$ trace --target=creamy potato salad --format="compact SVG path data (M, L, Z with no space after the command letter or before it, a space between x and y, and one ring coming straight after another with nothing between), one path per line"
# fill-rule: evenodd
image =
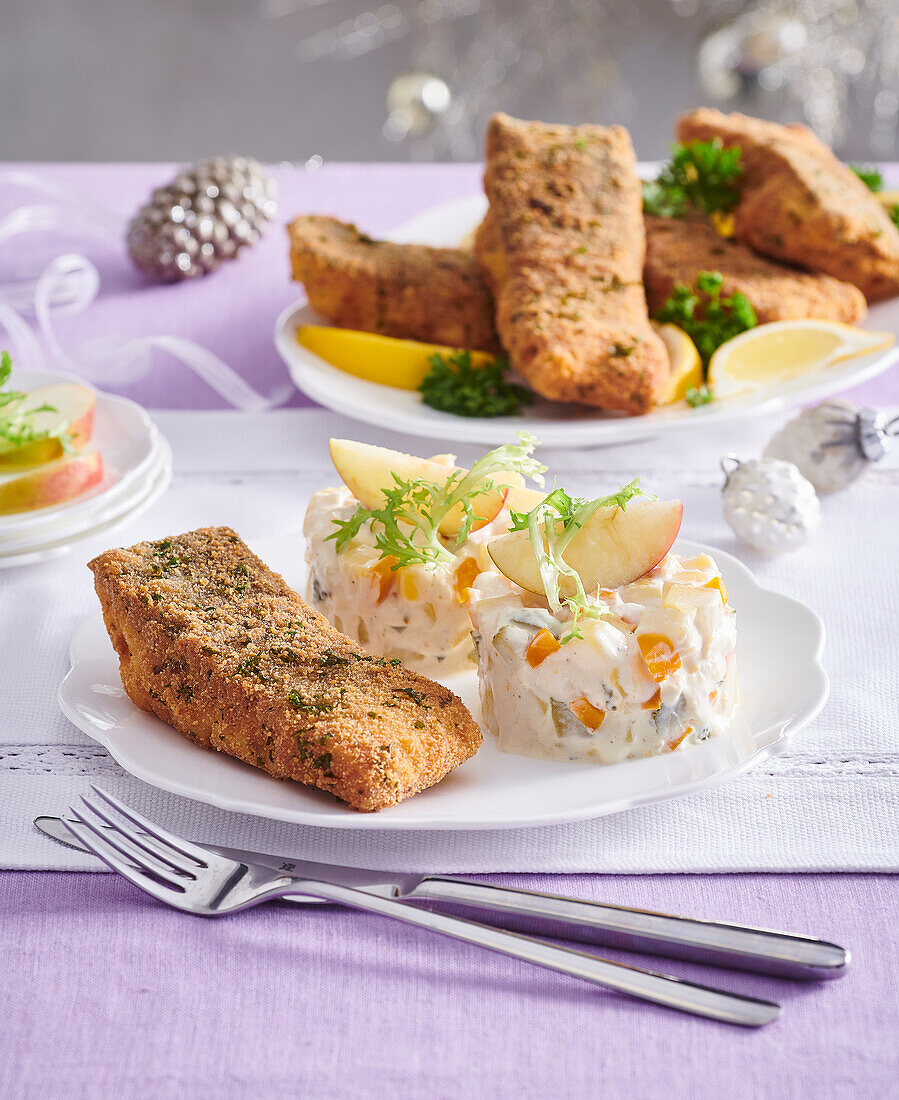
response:
M320 491L310 501L304 523L309 568L307 598L334 626L373 652L435 678L477 668L483 723L502 751L554 760L608 764L675 751L723 732L732 722L737 703L734 657L736 638L735 618L720 571L708 555L682 559L672 551L682 520L683 502L647 496L637 478L606 496L585 500L558 488L542 489L545 469L533 456L535 439L522 432L516 442L494 449L465 470L449 454L426 459L353 441L332 439L328 448L345 485ZM541 490L526 488L524 478L535 480Z
M485 543L508 527L507 511L457 545L454 535L441 539L450 560L406 565L394 570L395 561L380 554L371 525L364 524L339 554L333 536L336 520L348 521L359 504L345 486L316 492L309 503L304 524L309 572L307 600L339 629L377 655L401 660L407 667L427 675L450 674L477 666L465 593L483 569L491 567Z
M304 525L309 567L308 598L333 624L377 655L398 659L412 669L431 675L473 669L476 663L467 608L467 590L490 561L485 544L509 528L513 506L528 511L544 494L524 487L526 476L541 482L545 467L531 456L537 441L523 432L516 441L488 452L468 469L457 466L453 455L439 455L426 459L354 441L331 439L328 449L345 487L320 491L310 501Z
M717 565L707 555L684 559L670 552L649 574L616 589L600 589L579 619L580 637L569 638L572 615L568 606L552 614L544 598L525 592L497 573L483 573L475 584L469 611L475 632L483 723L502 751L547 759L607 764L674 751L723 732L732 721L737 703L735 668L736 619Z

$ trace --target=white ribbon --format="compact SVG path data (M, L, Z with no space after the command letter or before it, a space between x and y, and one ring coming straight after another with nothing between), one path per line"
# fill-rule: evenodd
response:
M266 396L258 392L220 358L192 339L163 334L122 341L96 341L80 345L70 356L55 335L53 314L80 314L92 304L99 292L100 278L96 266L81 253L66 253L53 259L36 278L32 276L0 284L0 323L13 346L16 361L34 369L51 368L110 385L136 379L150 371L152 351L163 351L189 369L232 406L245 411L260 411L282 405L294 389L290 381ZM96 239L121 245L125 229L119 216L101 208L74 189L30 172L12 170L0 172L0 186L23 187L58 201L21 206L0 220L0 247L21 235L43 232ZM42 342L38 339L22 314L33 314Z

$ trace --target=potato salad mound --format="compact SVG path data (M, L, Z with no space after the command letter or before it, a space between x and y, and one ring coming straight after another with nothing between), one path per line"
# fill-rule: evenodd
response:
M310 501L304 522L309 570L307 600L336 627L377 655L401 661L407 667L431 676L475 669L476 662L467 603L469 589L483 570L494 568L485 544L509 529L511 506L531 508L544 494L523 487L523 474L539 477L543 468L530 457L533 441L507 445L489 453L469 470L455 466L453 455L425 459L349 441L331 440L331 454L345 486L318 491Z
M334 519L348 521L358 506L348 489L341 487L319 491L311 498L304 523L309 569L308 602L328 618L333 625L379 656L400 659L405 666L425 674L452 673L476 667L466 593L481 571L491 566L485 547L485 536L498 533L494 523L456 546L454 538L445 540L451 560L430 564L416 563L397 568L377 550L370 525L361 528L340 554L328 536L334 531Z
M497 575L484 574L476 583L470 610L477 644L483 723L502 751L557 760L607 764L674 751L723 732L732 721L737 703L734 655L736 638L735 615L718 569L707 555L683 560L671 552L648 575L616 589L600 589L579 618L579 637L569 637L572 610L549 611L545 600L514 587Z
M709 556L682 559L671 551L680 529L684 507L679 500L660 501L644 493L637 478L608 496L582 500L557 487L526 514L513 513L509 532L488 543L488 553L502 575L482 575L471 594L470 614L475 632L483 722L503 751L555 760L608 764L675 751L724 731L737 707L734 666L735 618L721 574Z

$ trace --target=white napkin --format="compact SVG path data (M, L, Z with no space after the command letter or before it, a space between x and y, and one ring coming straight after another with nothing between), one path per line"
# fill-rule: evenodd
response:
M93 779L173 829L198 840L298 857L399 870L447 872L534 871L576 872L899 871L899 739L893 729L899 689L899 592L895 564L899 532L899 454L893 454L845 493L825 497L822 530L808 546L792 555L767 559L736 542L721 517L719 457L727 450L752 458L785 417L772 420L680 438L676 447L650 441L605 450L548 450L542 456L560 483L577 493L593 495L639 473L652 491L685 499L684 536L721 547L745 560L763 583L803 600L822 614L829 629L824 661L832 680L832 696L822 716L798 735L786 754L716 789L589 822L532 829L483 832L389 832L372 830L350 832L304 827L233 814L155 790L127 776L100 747L71 726L57 710L56 689L67 668L68 642L77 624L97 607L85 562L110 540L80 543L68 557L43 565L0 572L0 867L102 870L97 861L47 840L31 826L34 816L62 814ZM313 490L336 480L325 446L330 435L347 436L427 453L446 444L395 437L321 410L284 410L263 414L166 412L154 417L174 448L176 473L172 489L147 513L113 536L117 545L209 524L230 524L246 536L276 535L298 529L303 504ZM459 447L463 462L475 458L478 448Z

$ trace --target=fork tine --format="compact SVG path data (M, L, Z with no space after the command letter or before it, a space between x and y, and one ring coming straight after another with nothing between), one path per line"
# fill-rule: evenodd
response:
M126 859L121 858L117 851L108 843L107 839L90 826L84 823L74 810L69 808L73 817L66 820L66 825L74 836L97 857L118 873L138 887L158 899L169 904L177 905L176 894L173 889L148 876Z
M98 796L122 815L151 836L166 844L180 854L195 861L201 867L208 867L210 863L211 853L185 839L178 837L152 822L110 794L91 783L91 788Z
M195 878L196 864L191 859L191 868L171 858L159 843L147 834L138 834L132 829L127 829L87 796L82 795L81 800L88 809L114 831L117 836L126 839L128 843L177 873ZM166 845L167 850L171 851L170 846Z
M74 815L76 823L88 830L98 839L127 860L134 868L136 872L146 875L152 875L173 889L184 891L184 878L179 882L172 871L154 859L150 860L137 849L130 845L123 834L111 834L109 830L105 830L78 811L74 807L70 807L70 812Z

